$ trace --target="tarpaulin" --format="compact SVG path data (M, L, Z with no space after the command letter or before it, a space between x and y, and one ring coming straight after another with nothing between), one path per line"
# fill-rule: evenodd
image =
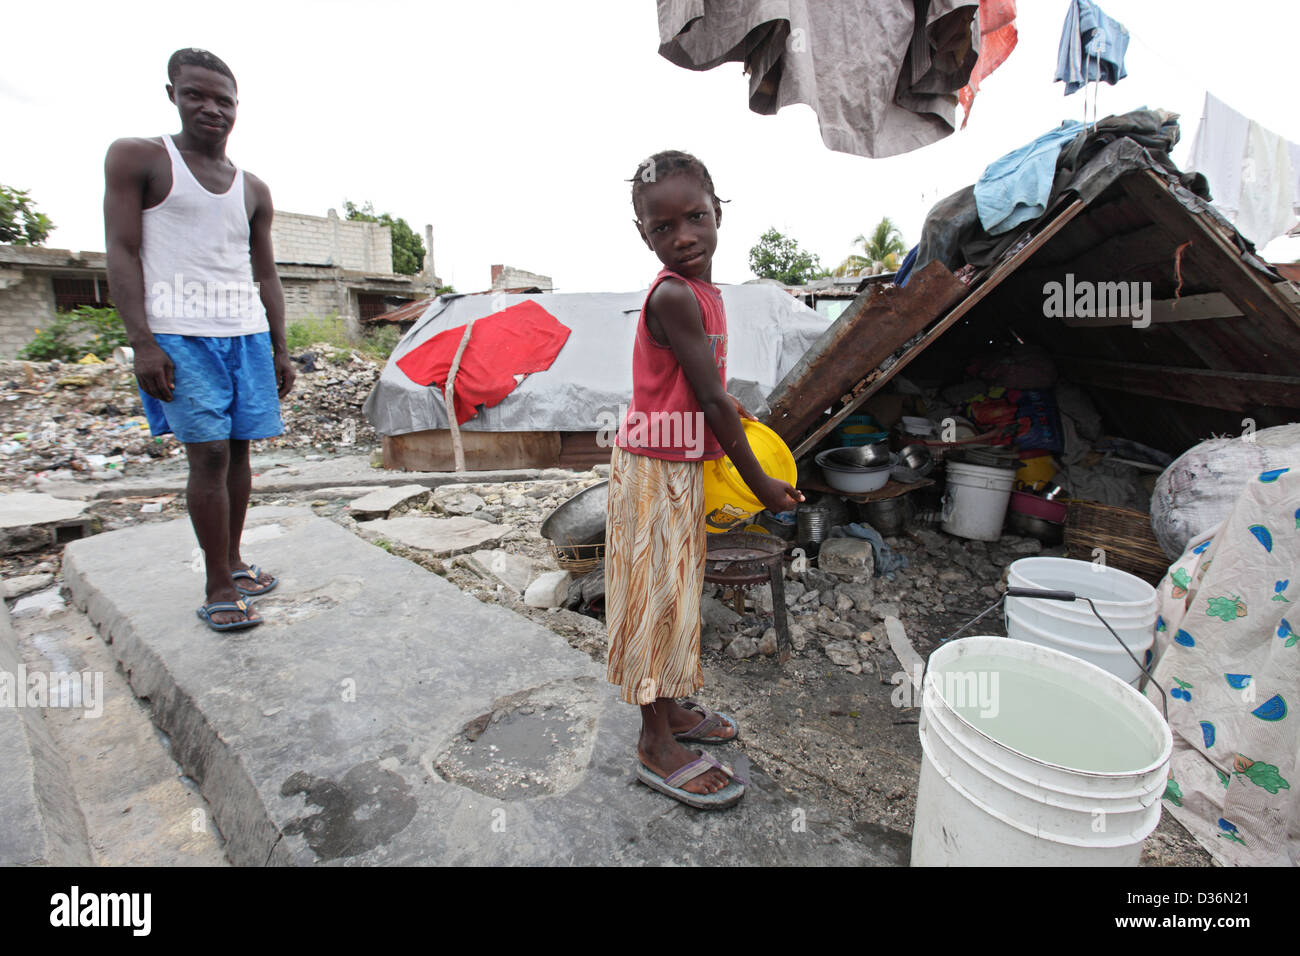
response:
M406 356L451 329L457 342L466 323L530 300L573 332L548 369L530 374L497 405L484 408L464 426L469 431L597 431L608 427L631 397L633 338L646 290L621 293L444 296L435 299L399 343L364 407L364 414L382 436L449 427L440 388L416 384L399 366ZM762 413L767 396L832 322L777 286L765 283L720 286L728 318L728 390L756 414ZM477 320L470 343L479 333Z
M1017 44L1018 34L1015 26L1016 10L1016 0L980 0L979 7L980 40L978 60L972 70L969 83L959 91L958 97L964 112L962 126L963 130L968 121L975 96L983 79L992 73L1006 60Z
M519 384L520 376L548 369L569 337L570 330L534 301L526 301L474 322L470 337L460 361L454 386L457 423L461 425L474 416L478 404L489 408L498 404ZM402 356L395 364L416 384L444 389L449 371L464 334L465 326L445 330Z
M658 0L659 53L679 67L706 71L727 62L743 62L750 77L750 110L770 115L793 103L804 103L816 111L823 140L830 149L871 157L892 156L925 146L954 132L958 90L967 84L980 52L977 0L892 0L883 4L851 0Z

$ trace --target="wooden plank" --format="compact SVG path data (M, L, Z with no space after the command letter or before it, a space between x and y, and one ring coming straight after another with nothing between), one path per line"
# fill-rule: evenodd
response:
M1055 356L1058 365L1071 381L1081 385L1235 411L1249 411L1262 405L1282 408L1300 408L1300 377L1146 365L1062 356Z
M967 287L953 276L940 262L934 261L918 272L906 288L876 285L859 295L845 312L812 347L767 398L771 411L766 421L788 444L815 423L821 414L861 381L865 371L873 370L935 317L967 295Z
M1191 240L1183 259L1183 268L1202 274L1206 284L1226 294L1246 318L1259 322L1270 339L1284 344L1300 331L1300 310L1287 301L1269 280L1246 264L1239 251L1202 216L1186 208L1170 192L1165 182L1148 169L1125 176L1119 180L1120 186L1178 245Z
M1205 319L1242 317L1242 313L1228 296L1220 292L1185 296L1178 299L1162 299L1151 302L1150 317L1152 324L1159 324L1195 321ZM1132 319L1121 317L1109 317L1085 318L1062 316L1059 321L1068 326L1088 328L1131 325ZM1288 283L1280 282L1273 285L1282 298L1293 305L1300 306L1300 292Z
M461 430L460 435L463 445L466 471L475 471L506 469L558 467L562 444L559 432L494 432ZM432 429L393 436L382 436L384 468L417 471L449 472L455 470L456 463L450 431L446 429Z
M846 416L864 403L900 371L981 301L1087 206L1082 200L1076 200L1067 207L1027 244L1013 255L993 268L984 282L952 308L950 312L931 328L886 371L878 374L878 364L869 367L873 370L854 387L855 396L829 421L824 423L798 445L794 453L796 459L807 453ZM790 437L781 435L789 443Z

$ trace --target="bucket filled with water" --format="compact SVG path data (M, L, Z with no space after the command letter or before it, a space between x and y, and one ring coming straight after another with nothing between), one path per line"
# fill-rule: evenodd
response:
M1136 866L1144 840L1158 825L1172 747L1171 731L1154 706L1134 688L1108 671L1054 649L1002 637L976 636L948 642L931 655L924 680L924 696L919 731L923 754L913 834L912 866L1014 865L1021 866Z

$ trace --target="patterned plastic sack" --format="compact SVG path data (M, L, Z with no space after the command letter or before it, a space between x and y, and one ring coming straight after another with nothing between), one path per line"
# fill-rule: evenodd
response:
M1219 862L1230 865L1299 865L1300 857L1300 715L1291 712L1300 702L1300 468L1282 468L1257 473L1247 482L1226 522L1192 540L1158 587L1155 681L1166 691L1174 747L1164 805ZM1159 707L1160 691L1149 683L1144 693Z

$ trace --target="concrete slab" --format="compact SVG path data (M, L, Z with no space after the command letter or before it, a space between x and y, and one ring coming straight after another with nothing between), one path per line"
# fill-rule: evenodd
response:
M397 518L368 521L361 527L364 534L373 539L382 538L399 542L410 547L430 552L435 557L447 557L473 551L497 542L512 530L509 526L498 525L465 516L441 518L424 515L419 516L405 515Z
M318 864L866 864L903 862L907 841L879 828L865 828L784 790L756 770L750 792L735 810L712 814L691 810L636 783L632 772L638 716L604 680L603 668L555 634L499 606L480 602L415 564L387 554L307 509L282 509L269 517L252 512L249 526L272 524L282 530L248 547L248 557L280 575L279 589L256 603L267 623L246 633L214 634L194 619L203 579L188 569L193 535L186 520L145 525L73 542L64 556L65 583L107 639L138 694L147 698L183 769L201 785L236 864ZM120 574L122 566L157 568L157 576Z
M253 493L288 493L341 486L370 487L390 485L399 480L431 488L470 481L477 483L516 482L537 479L571 479L576 472L564 469L517 469L459 473L449 472L406 472L372 467L368 455L339 456L317 461L259 461L260 455L253 455ZM133 474L112 482L42 479L34 483L37 491L67 499L112 499L130 496L146 496L185 491L187 478L183 469L166 474L137 476Z
M430 489L420 484L406 484L398 486L376 489L351 502L349 508L351 515L359 520L383 516L399 505L414 498L427 495Z
M61 866L90 866L93 862L84 818L78 805L69 770L46 727L39 700L29 701L29 685L7 610L0 601L0 768L0 866L52 865Z
M53 497L49 495L24 492L0 494L0 554L9 554L40 549L57 543L82 537L89 533L92 519L82 514L87 506L86 502Z
M86 502L58 498L45 494L22 492L0 494L0 529L6 529L67 521L78 518L87 506Z

